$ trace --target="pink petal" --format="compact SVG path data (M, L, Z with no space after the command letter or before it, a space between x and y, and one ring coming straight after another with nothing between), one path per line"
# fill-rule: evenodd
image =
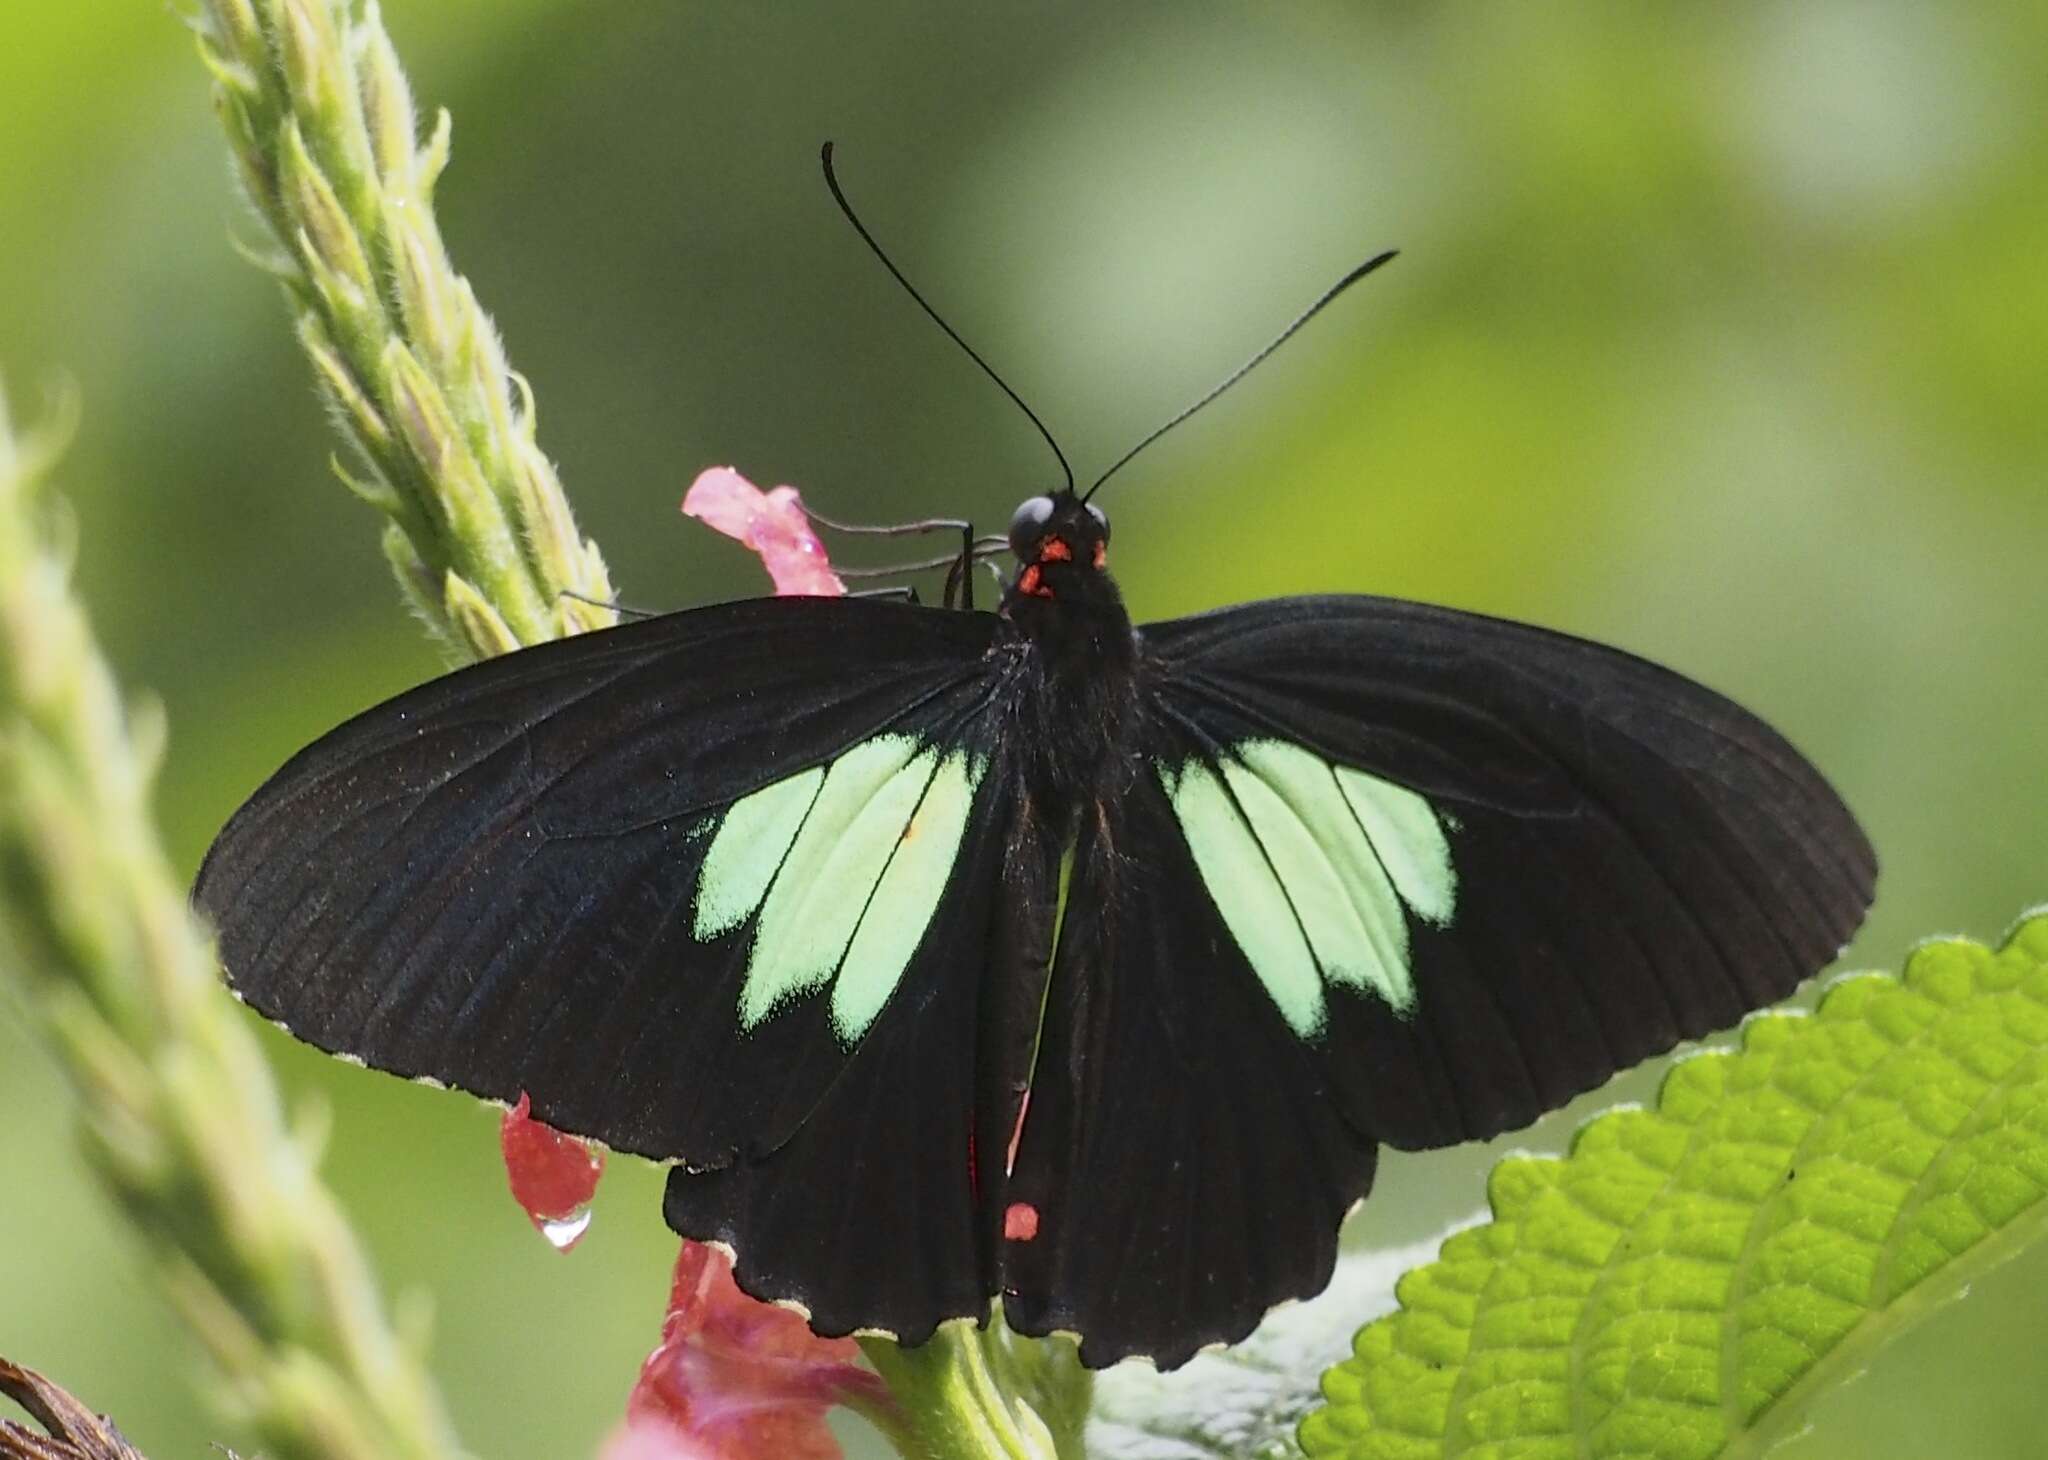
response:
M764 494L732 467L713 467L701 472L686 493L680 510L726 535L747 543L751 535L753 518L764 502Z
M511 1192L536 1228L565 1252L581 1238L584 1228L574 1224L586 1211L605 1166L604 1152L530 1117L530 1099L522 1090L518 1103L501 1119L500 1142Z
M783 484L764 494L732 467L714 467L701 472L682 501L682 511L755 550L769 573L778 594L841 596L846 586L832 570L824 548L803 511L797 489Z
M646 1361L627 1405L628 1428L665 1423L715 1460L836 1460L842 1454L823 1417L827 1409L854 1393L886 1403L879 1377L857 1365L859 1348L851 1339L819 1339L796 1313L745 1296L732 1280L730 1261L718 1249L685 1240L678 1255L661 1343Z
M697 1443L680 1427L665 1419L657 1417L628 1421L608 1436L598 1460L723 1460L718 1452Z

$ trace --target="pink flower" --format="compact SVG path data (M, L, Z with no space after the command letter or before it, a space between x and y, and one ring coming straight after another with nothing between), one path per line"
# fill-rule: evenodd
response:
M859 1347L851 1339L819 1339L797 1313L745 1296L732 1279L730 1259L714 1247L685 1240L678 1257L661 1342L646 1361L628 1402L626 1426L610 1441L602 1460L837 1460L842 1453L823 1417L829 1408L852 1398L888 1405L887 1391L877 1376L858 1365Z
M732 467L714 467L701 472L683 498L682 511L753 549L761 558L779 595L841 596L847 591L843 582L832 570L823 547L802 509L797 489L783 484L764 494Z

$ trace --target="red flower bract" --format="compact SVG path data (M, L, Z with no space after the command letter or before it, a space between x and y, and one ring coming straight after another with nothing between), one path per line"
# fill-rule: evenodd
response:
M530 1117L529 1097L522 1090L518 1103L502 1117L500 1134L501 1149L512 1193L535 1227L562 1251L573 1247L587 1229L588 1205L604 1169L604 1152Z
M607 1449L604 1460L697 1460L835 1460L842 1453L824 1420L826 1409L855 1396L886 1404L886 1391L876 1375L858 1366L859 1348L851 1339L820 1339L797 1313L745 1296L732 1280L730 1260L715 1247L685 1241L678 1256L661 1343L645 1363L628 1403L626 1428ZM645 1449L666 1437L683 1447L670 1450Z

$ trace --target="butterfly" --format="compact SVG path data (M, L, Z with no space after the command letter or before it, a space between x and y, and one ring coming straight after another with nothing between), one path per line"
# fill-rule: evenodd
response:
M1271 1307L1328 1283L1342 1219L1371 1189L1379 1149L1435 1149L1516 1129L1628 1066L1779 999L1837 954L1871 901L1877 862L1862 829L1821 775L1770 726L1711 690L1613 647L1477 614L1369 595L1283 598L1134 627L1109 568L1109 518L1069 483L1018 508L1005 541L1017 564L993 613L866 598L777 597L694 608L522 650L435 679L362 714L303 749L231 817L195 885L237 995L305 1041L372 1066L512 1104L524 1094L546 1123L671 1165L663 1205L677 1233L729 1246L745 1291L802 1308L818 1333L885 1332L913 1345L953 1318L1076 1335L1091 1367L1142 1354L1164 1368L1248 1333Z
M232 816L196 884L238 995L316 1047L511 1103L613 1148L672 1162L664 1209L677 1232L730 1245L749 1293L801 1305L821 1334L884 1330L914 1344L949 1317L985 1318L995 1297L1019 1331L1076 1333L1090 1365L1142 1353L1165 1367L1245 1334L1275 1302L1318 1292L1332 1272L1339 1221L1371 1188L1378 1148L1432 1149L1515 1129L1632 1064L1780 998L1838 951L1871 898L1876 861L1856 822L1817 772L1763 722L1707 689L1614 648L1480 615L1372 596L1281 598L1134 629L1107 566L1108 518L1070 492L1026 501L1008 535L1019 566L995 613L859 599L773 598L701 607L520 651L441 677L370 710L304 749Z

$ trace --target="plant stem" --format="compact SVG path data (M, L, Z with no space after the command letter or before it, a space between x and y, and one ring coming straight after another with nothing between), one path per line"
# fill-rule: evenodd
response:
M906 1349L884 1338L862 1338L863 1351L899 1401L902 1419L890 1436L909 1460L1080 1460L1091 1379L1069 1340L1027 1340L1010 1333L997 1318L984 1330L963 1321L947 1323L926 1344Z

